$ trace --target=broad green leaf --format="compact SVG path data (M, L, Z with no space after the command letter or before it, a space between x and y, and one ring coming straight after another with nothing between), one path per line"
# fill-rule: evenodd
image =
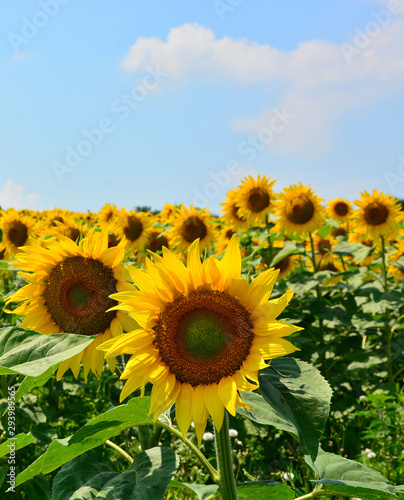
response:
M290 241L285 241L284 246L275 256L271 263L270 267L273 266L286 257L293 254L297 254L301 253L304 249L303 245L295 243L296 242Z
M278 429L283 430L293 435L297 439L298 439L296 427L287 420L279 413L269 405L265 399L259 394L252 392L241 392L241 399L251 407L251 410L246 409L239 407L236 408L237 413L244 416L253 421L259 424L273 426Z
M4 442L0 446L0 457L8 455L11 449L15 451L25 447L32 443L36 441L35 437L30 433L26 434L24 433L20 433Z
M50 500L50 488L49 481L46 477L42 476L38 476L25 483L22 489L26 492L26 497L30 500Z
M166 489L172 477L178 469L179 463L178 457L173 450L162 447L156 447L147 450L137 455L130 469L120 474L103 470L100 464L91 465L91 460L95 455L89 455L83 460L81 456L72 461L72 467L65 466L58 474L54 480L58 479L57 485L53 487L52 500L64 499L69 500L154 500L163 499ZM70 487L70 480L74 488ZM81 466L83 470L79 471Z
M279 483L272 486L265 482L261 481L256 482L242 483L237 484L237 493L238 499L253 500L293 500L295 497L294 491L285 483Z
M179 489L185 489L191 491L197 495L198 500L205 500L213 495L217 491L218 487L216 484L204 485L185 483L181 483L175 480L171 480L168 485Z
M378 472L358 462L353 461L331 453L327 453L320 450L314 463L309 457L306 457L306 461L319 476L319 480L314 480L313 482L324 484L326 489L338 496L338 493L348 493L363 500L372 499L396 498L396 494L400 491L400 487L396 487L390 484L387 479Z
M29 479L40 473L46 474L56 469L67 462L89 450L101 445L108 439L118 434L124 429L135 426L154 423L152 417L148 416L150 404L150 397L144 397L142 398L132 398L127 404L116 407L100 415L80 429L74 434L67 438L53 441L48 448L46 452L17 476L16 481L16 485L22 484Z
M136 456L134 462L129 470L117 476L106 483L95 498L101 500L158 500L163 499L168 485L172 477L176 472L179 466L179 459L175 452L168 448L160 447L156 447L147 450Z
M52 376L55 370L54 367L49 367L45 372L38 376L34 377L26 376L23 381L20 385L15 395L14 401L16 402L21 399L23 395L29 392L34 388L43 386Z
M68 500L91 479L103 473L117 475L117 473L111 473L105 465L99 463L98 458L95 452L90 450L90 451L79 456L65 464L58 472L55 476L52 487L52 500L64 499ZM89 492L97 491L113 476L105 476L105 481L101 483L99 481L98 486L89 485L87 489L81 492L82 498L86 498L85 495Z
M93 341L95 337L71 334L64 334L44 335L30 330L26 330L16 327L0 328L0 375L18 373L28 376L36 377L44 373L51 367L79 353Z
M311 456L314 461L316 457L320 439L329 411L332 391L328 383L316 368L305 362L291 358L281 358L272 360L271 366L261 372L259 376L260 393L275 412L296 429L294 433L298 438L303 452Z
M323 226L320 230L317 231L317 235L321 238L327 238L335 227L339 227L334 225L327 225Z

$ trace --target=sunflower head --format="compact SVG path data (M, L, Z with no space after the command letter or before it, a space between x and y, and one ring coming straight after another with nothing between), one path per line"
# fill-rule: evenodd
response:
M139 291L129 294L115 294L111 297L119 302L113 309L128 311L132 318L139 322L140 328L119 338L108 341L100 347L109 356L125 353L133 354L122 376L126 383L121 395L121 400L148 382L153 384L150 412L156 417L175 402L177 422L184 436L193 419L200 442L210 413L217 428L221 428L225 409L234 415L236 406L246 407L238 392L252 390L258 387L258 371L267 366L264 361L296 351L295 347L283 338L300 328L275 320L293 296L289 291L281 298L267 302L278 274L274 269L267 270L249 283L241 277L241 258L237 238L234 234L221 261L213 255L201 263L199 241L194 241L189 248L186 267L170 250L163 248L163 257L153 255L154 262L146 258L146 269L127 268Z
M241 219L245 219L251 226L265 226L268 220L268 215L274 212L274 206L275 196L272 190L275 181L271 181L269 177L258 175L257 180L250 176L243 180L236 192L235 199L236 206L238 207L238 215Z
M12 259L19 250L20 247L30 245L36 235L36 222L30 216L22 215L14 209L10 209L5 212L0 220L0 229L2 233L2 240L0 244L0 251L4 252L3 257L7 260Z
M362 232L370 239L377 240L380 236L392 238L398 233L398 224L401 208L397 200L374 189L372 195L366 192L361 193L361 199L354 202L359 208L353 212L353 218L354 226L357 231Z
M352 214L352 204L348 200L337 198L329 201L327 205L326 212L328 217L333 220L340 222L345 222L349 220Z
M21 275L30 282L18 291L6 302L23 302L13 312L24 316L21 327L34 330L42 334L69 333L84 335L96 335L95 340L80 353L60 365L58 372L59 379L69 367L78 376L81 362L84 367L85 379L90 369L99 376L104 363L103 358L95 348L99 343L123 332L123 325L130 328L136 325L124 313L109 309L118 303L108 296L119 291L132 290L132 286L127 283L129 276L121 264L124 254L124 246L108 248L108 231L96 232L94 227L78 245L67 237L61 236L49 240L43 244L35 243L17 255L14 266L22 271ZM110 360L110 366L115 367L114 360Z
M298 185L293 185L284 189L284 193L281 192L280 199L277 203L277 214L278 220L274 229L281 232L301 234L315 231L323 225L324 221L323 207L319 204L322 200L315 195L310 188L299 183Z
M125 242L126 246L126 251L133 254L134 253L143 251L147 244L151 229L151 222L149 214L142 212L137 212L133 210L129 212L125 209L123 207L119 213L119 218L117 222L117 237Z
M192 243L198 239L200 242L201 251L211 248L214 244L215 240L215 232L213 224L210 218L210 212L206 209L197 209L192 206L189 209L182 204L180 209L176 210L171 219L172 227L167 234L170 246L170 248L176 248L178 252L186 252L190 247Z

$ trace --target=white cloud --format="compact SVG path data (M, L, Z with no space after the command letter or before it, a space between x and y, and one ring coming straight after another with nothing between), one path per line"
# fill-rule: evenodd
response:
M169 73L171 80L185 84L195 79L246 84L282 85L283 92L276 107L281 109L285 107L297 117L284 131L276 136L269 148L280 155L291 156L305 154L309 156L322 156L334 147L334 122L343 114L361 108L402 88L404 79L404 26L402 14L391 13L387 7L374 7L369 9L369 21L374 25L359 26L353 30L351 39L344 44L334 44L324 40L313 40L300 43L296 49L290 52L282 51L267 44L260 44L244 39L236 40L226 36L217 40L212 30L197 24L185 24L171 30L165 42L157 37L139 38L122 61L122 68L128 71L141 70L147 66L156 66ZM272 110L264 109L259 116L241 117L233 122L233 128L241 133L256 134L267 125ZM385 13L380 18L384 20L375 28L376 21L372 13ZM359 32L364 33L364 37L357 39Z
M29 194L25 196L24 193L25 187L23 186L16 185L14 181L10 178L3 186L0 192L0 206L3 208L14 208L18 210L25 208L36 209L36 205L35 203L39 198L39 194Z

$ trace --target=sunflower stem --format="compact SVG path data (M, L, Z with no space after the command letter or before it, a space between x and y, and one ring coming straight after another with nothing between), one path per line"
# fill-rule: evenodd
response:
M215 428L215 440L217 461L220 477L219 486L223 500L236 500L237 498L236 486L233 468L232 452L231 447L229 432L228 416L226 411L220 431Z
M157 420L155 425L163 428L167 430L172 434L181 440L197 457L204 466L209 474L212 480L218 485L220 479L219 472L215 469L204 455L195 444L191 442L188 438L184 437L180 431L173 427L161 421Z
M119 453L131 464L133 464L133 458L120 447L111 441L110 440L106 440L105 443L109 446L114 449Z
M315 258L315 254L313 238L311 232L309 232L309 236L311 247L311 251L312 255L311 259L313 264L313 267L315 274L318 270L317 265Z
M385 314L386 347L387 363L387 367L388 381L390 385L394 386L393 367L392 351L391 347L392 339L392 331L389 322L389 311L386 307ZM383 235L381 235L382 251L382 264L383 274L384 292L388 294L388 285L386 263L385 240Z

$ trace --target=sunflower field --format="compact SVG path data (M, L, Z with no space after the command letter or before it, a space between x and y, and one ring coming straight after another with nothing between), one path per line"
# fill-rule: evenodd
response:
M296 184L274 193L274 180L261 175L246 178L225 196L220 215L212 215L207 208L166 204L160 212L144 207L128 210L106 203L99 213L79 213L61 209L39 212L9 209L0 211L1 324L0 329L0 498L20 498L32 500L220 499L283 500L320 498L404 499L404 204L381 191L363 192L354 203L340 197L325 203L308 185Z

